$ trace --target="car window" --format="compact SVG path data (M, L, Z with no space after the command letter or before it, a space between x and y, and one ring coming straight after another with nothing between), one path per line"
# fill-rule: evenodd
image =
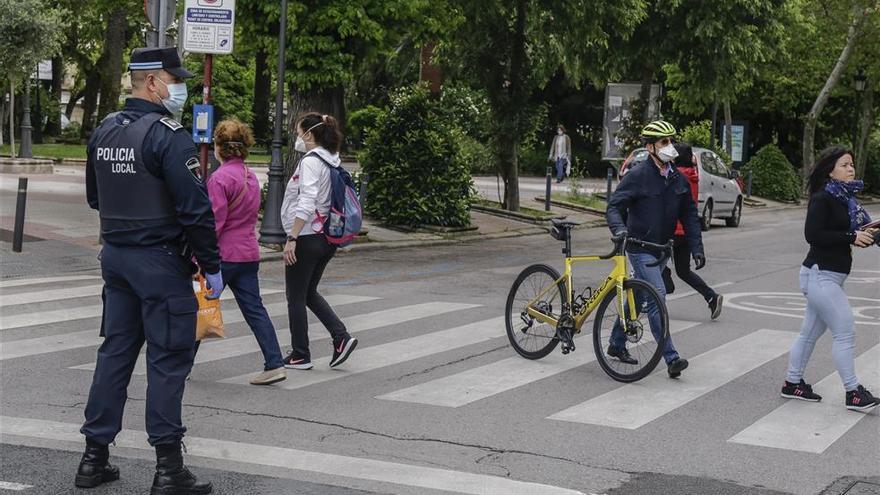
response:
M715 159L714 155L710 152L706 151L701 154L701 163L703 168L706 172L714 175L718 175Z

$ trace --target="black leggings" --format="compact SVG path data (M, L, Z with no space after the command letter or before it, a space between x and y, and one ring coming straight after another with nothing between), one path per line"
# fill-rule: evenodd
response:
M330 333L334 341L348 337L348 333L344 325L324 298L316 291L325 268L336 252L336 247L329 244L321 233L313 235L302 235L298 238L295 249L296 263L291 266L286 266L285 275L289 323L294 357L310 359L308 329L308 319L307 308L313 312Z
M682 280L703 296L707 302L717 295L715 291L709 287L701 277L691 270L690 265L690 260L691 252L686 240L682 239L676 238L674 242L673 251L673 259L676 275Z

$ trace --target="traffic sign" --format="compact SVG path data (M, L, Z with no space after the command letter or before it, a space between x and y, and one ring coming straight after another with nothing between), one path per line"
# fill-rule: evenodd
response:
M184 15L184 25L183 46L185 51L193 53L220 54L231 54L233 50L235 15L235 0L186 0Z

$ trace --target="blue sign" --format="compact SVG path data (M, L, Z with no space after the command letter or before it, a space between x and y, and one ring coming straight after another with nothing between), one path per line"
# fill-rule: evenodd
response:
M213 136L214 114L213 106L208 104L195 104L193 107L193 126L192 130L194 143L207 144L212 143Z

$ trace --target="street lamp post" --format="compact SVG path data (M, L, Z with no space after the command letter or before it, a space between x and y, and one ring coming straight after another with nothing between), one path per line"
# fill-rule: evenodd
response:
M19 158L33 158L32 145L32 128L30 110L30 94L31 88L30 79L26 78L22 101L23 109L23 114L21 124L21 142L19 152Z
M283 102L284 92L287 15L287 0L281 0L281 16L280 20L278 69L276 95L274 133L272 144L271 160L268 175L268 191L263 220L260 231L260 243L266 245L273 245L284 244L286 235L281 225L280 212L283 195L283 182L284 170L282 158L282 127L284 120Z
M865 88L867 78L864 69L860 68L857 73L854 79L854 88L856 92L856 118L854 119L852 145L853 151L858 147L857 142L859 135L859 122L861 110L861 96Z

